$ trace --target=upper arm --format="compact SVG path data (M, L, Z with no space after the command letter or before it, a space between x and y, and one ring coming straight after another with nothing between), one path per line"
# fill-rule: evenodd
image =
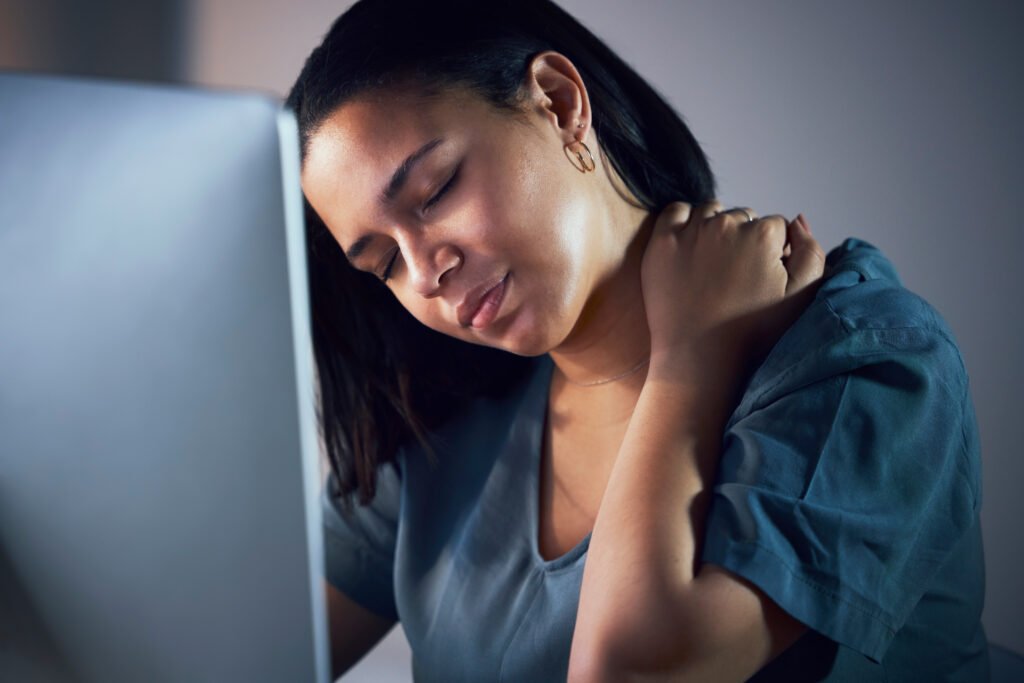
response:
M631 672L675 661L679 677L687 670L711 672L716 680L743 680L799 638L799 623L878 662L943 563L975 518L978 502L977 448L965 421L971 417L964 368L954 343L943 335L924 328L860 329L810 355L747 409L727 431L704 534L701 571L686 592L660 610L656 621L617 653L629 661Z
M794 616L818 632L879 662L891 641L976 516L977 497L970 464L979 457L964 439L966 379L956 347L947 339L925 328L864 331L849 338L841 371L808 384L802 383L803 372L792 373L792 382L736 422L726 434L701 558L747 578Z
M379 616L359 605L329 583L324 581L327 603L330 643L331 667L331 676L334 681L355 664L381 640L398 621Z
M321 496L324 536L324 571L327 582L382 618L398 620L398 611L395 599L394 567L400 512L401 482L394 468L379 469L376 496L365 506L353 501L350 510L333 494L334 478L332 473Z
M324 587L328 617L332 679L336 679L354 665L383 638L399 619L394 595L393 572L396 539L400 513L401 484L397 469L389 467L378 470L376 495L366 506L355 503L348 510L336 494L336 480L333 472L327 479L321 493L324 539Z

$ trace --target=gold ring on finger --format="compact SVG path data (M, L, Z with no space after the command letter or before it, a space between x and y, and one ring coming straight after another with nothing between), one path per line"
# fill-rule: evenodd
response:
M734 211L742 211L746 215L747 219L747 223L753 222L755 219L751 215L745 208L739 207L734 207L724 211L716 212L715 216L719 213L728 213Z

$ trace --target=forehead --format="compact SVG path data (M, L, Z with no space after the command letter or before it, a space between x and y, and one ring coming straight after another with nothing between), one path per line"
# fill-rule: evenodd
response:
M339 238L339 230L352 234L354 220L373 220L377 210L377 197L395 170L409 154L437 136L452 140L481 123L485 107L474 98L451 94L439 98L391 97L361 97L343 105L328 116L311 138L301 176L303 189L308 199L334 234Z

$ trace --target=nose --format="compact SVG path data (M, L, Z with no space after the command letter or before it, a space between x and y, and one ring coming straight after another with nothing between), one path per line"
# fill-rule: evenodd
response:
M439 295L442 279L461 264L461 256L456 248L449 244L432 245L411 241L403 249L411 285L414 291L425 298L431 298Z

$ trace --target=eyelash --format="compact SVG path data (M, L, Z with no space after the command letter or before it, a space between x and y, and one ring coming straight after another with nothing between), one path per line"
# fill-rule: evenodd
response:
M424 204L424 211L435 205L454 185L459 175L460 166L455 171L452 176L444 186L431 198ZM383 282L387 282L394 264L400 251L396 248L383 273L379 278Z
M424 204L424 209L428 209L438 202L451 188L455 183L458 177L461 164L455 171L445 185L430 199Z

